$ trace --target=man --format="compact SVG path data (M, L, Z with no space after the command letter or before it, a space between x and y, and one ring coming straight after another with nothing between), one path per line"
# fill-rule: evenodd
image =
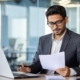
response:
M52 34L47 35L40 37L37 51L33 60L33 61L32 65L31 65L27 67L25 67L25 64L21 64L23 65L18 69L19 71L28 72L36 73L40 72L43 73L41 72L47 73L51 71L47 70L43 70L41 64L40 65L39 55L43 55L41 54L47 55L52 54L63 51L65 52L65 66L66 64L65 68L60 68L55 71L56 72L60 74L61 75L67 77L65 76L80 75L80 70L79 66L80 62L80 35L77 34L73 32L66 28L66 25L68 21L68 17L66 15L66 11L64 7L57 5L53 5L55 6L50 6L47 11L46 14L48 27L49 26L53 32Z

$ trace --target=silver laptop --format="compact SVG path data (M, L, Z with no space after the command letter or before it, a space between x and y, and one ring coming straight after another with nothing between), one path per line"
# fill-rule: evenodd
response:
M18 72L12 72L10 68L9 64L4 53L2 49L0 49L0 76L5 76L6 77L18 79L21 78L33 78L41 76L39 75L41 74L34 74L30 73Z

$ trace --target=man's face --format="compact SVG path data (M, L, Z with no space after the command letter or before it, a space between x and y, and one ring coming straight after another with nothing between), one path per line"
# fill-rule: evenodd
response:
M66 16L63 20L63 17L61 15L57 14L53 15L48 16L47 21L49 26L55 35L62 35L64 32L66 28L66 23L68 22L68 18Z

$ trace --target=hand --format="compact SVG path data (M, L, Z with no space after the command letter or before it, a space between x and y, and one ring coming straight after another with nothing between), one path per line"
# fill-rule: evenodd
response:
M67 66L64 68L60 68L56 70L56 72L65 77L69 77L70 75L70 70Z
M25 72L31 72L31 68L30 67L26 67L24 66L28 66L23 63L21 66L21 67L18 68L18 71Z

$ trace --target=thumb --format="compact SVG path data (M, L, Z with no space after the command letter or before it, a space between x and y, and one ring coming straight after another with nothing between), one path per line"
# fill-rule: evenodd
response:
M59 73L60 71L60 69L56 69L56 72Z

